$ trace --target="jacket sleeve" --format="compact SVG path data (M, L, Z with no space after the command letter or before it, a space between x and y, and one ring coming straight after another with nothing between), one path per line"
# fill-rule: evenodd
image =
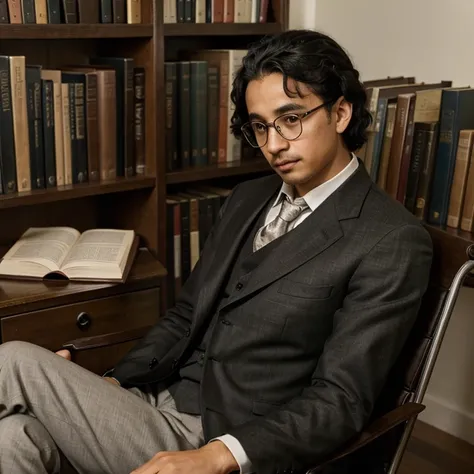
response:
M256 472L260 474L272 474L276 472L289 472L316 465L321 458L328 455L363 429L366 425L389 372L398 356L417 316L422 297L428 285L432 256L431 238L421 225L404 225L393 230L383 237L362 260L351 278L342 306L334 315L333 330L312 376L311 383L300 395L265 416L228 430L229 434L238 439L249 458Z
M169 309L163 317L159 319L157 323L118 363L113 370L104 374L116 379L123 387L150 382L159 378L160 366L165 358L188 333L192 321L195 303L198 299L200 276L207 261L212 260L215 246L214 238L228 204L236 190L238 185L227 198L220 210L211 232L208 237L200 258L182 288L176 300L175 306Z

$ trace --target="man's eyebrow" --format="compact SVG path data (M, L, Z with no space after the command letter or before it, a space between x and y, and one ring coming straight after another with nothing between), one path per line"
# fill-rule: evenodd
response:
M287 113L292 112L296 112L301 111L307 108L303 104L291 103L293 102L282 105L273 111L274 116L278 116ZM258 120L264 122L266 121L260 114L256 113L249 113L249 120Z

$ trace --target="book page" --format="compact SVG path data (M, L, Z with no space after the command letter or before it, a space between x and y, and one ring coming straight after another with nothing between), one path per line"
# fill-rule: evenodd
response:
M64 269L79 266L112 265L122 268L125 264L134 237L134 232L127 230L95 229L83 233L71 250L62 267Z
M4 257L4 261L10 261L11 264L25 262L31 262L43 265L51 270L57 270L80 235L78 231L69 227L51 227L47 228L29 228L16 243L11 248Z

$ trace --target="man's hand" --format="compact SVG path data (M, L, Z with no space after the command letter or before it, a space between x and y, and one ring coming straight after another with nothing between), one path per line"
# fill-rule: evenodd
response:
M219 441L215 441L197 450L182 451L176 452L161 452L157 454L149 461L132 472L131 474L215 474L227 474L239 470L239 466L232 454L223 442Z

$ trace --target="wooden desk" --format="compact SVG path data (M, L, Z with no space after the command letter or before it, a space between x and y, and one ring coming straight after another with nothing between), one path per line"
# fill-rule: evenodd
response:
M140 248L126 284L67 282L69 281L37 281L0 280L0 332L1 342L20 340L34 343L54 351L59 349L64 343L78 338L96 336L143 327L152 326L158 320L160 312L160 292L163 279L166 275L166 269L145 249ZM75 362L101 375L111 367L134 345L134 341L103 348L88 350L79 354Z

